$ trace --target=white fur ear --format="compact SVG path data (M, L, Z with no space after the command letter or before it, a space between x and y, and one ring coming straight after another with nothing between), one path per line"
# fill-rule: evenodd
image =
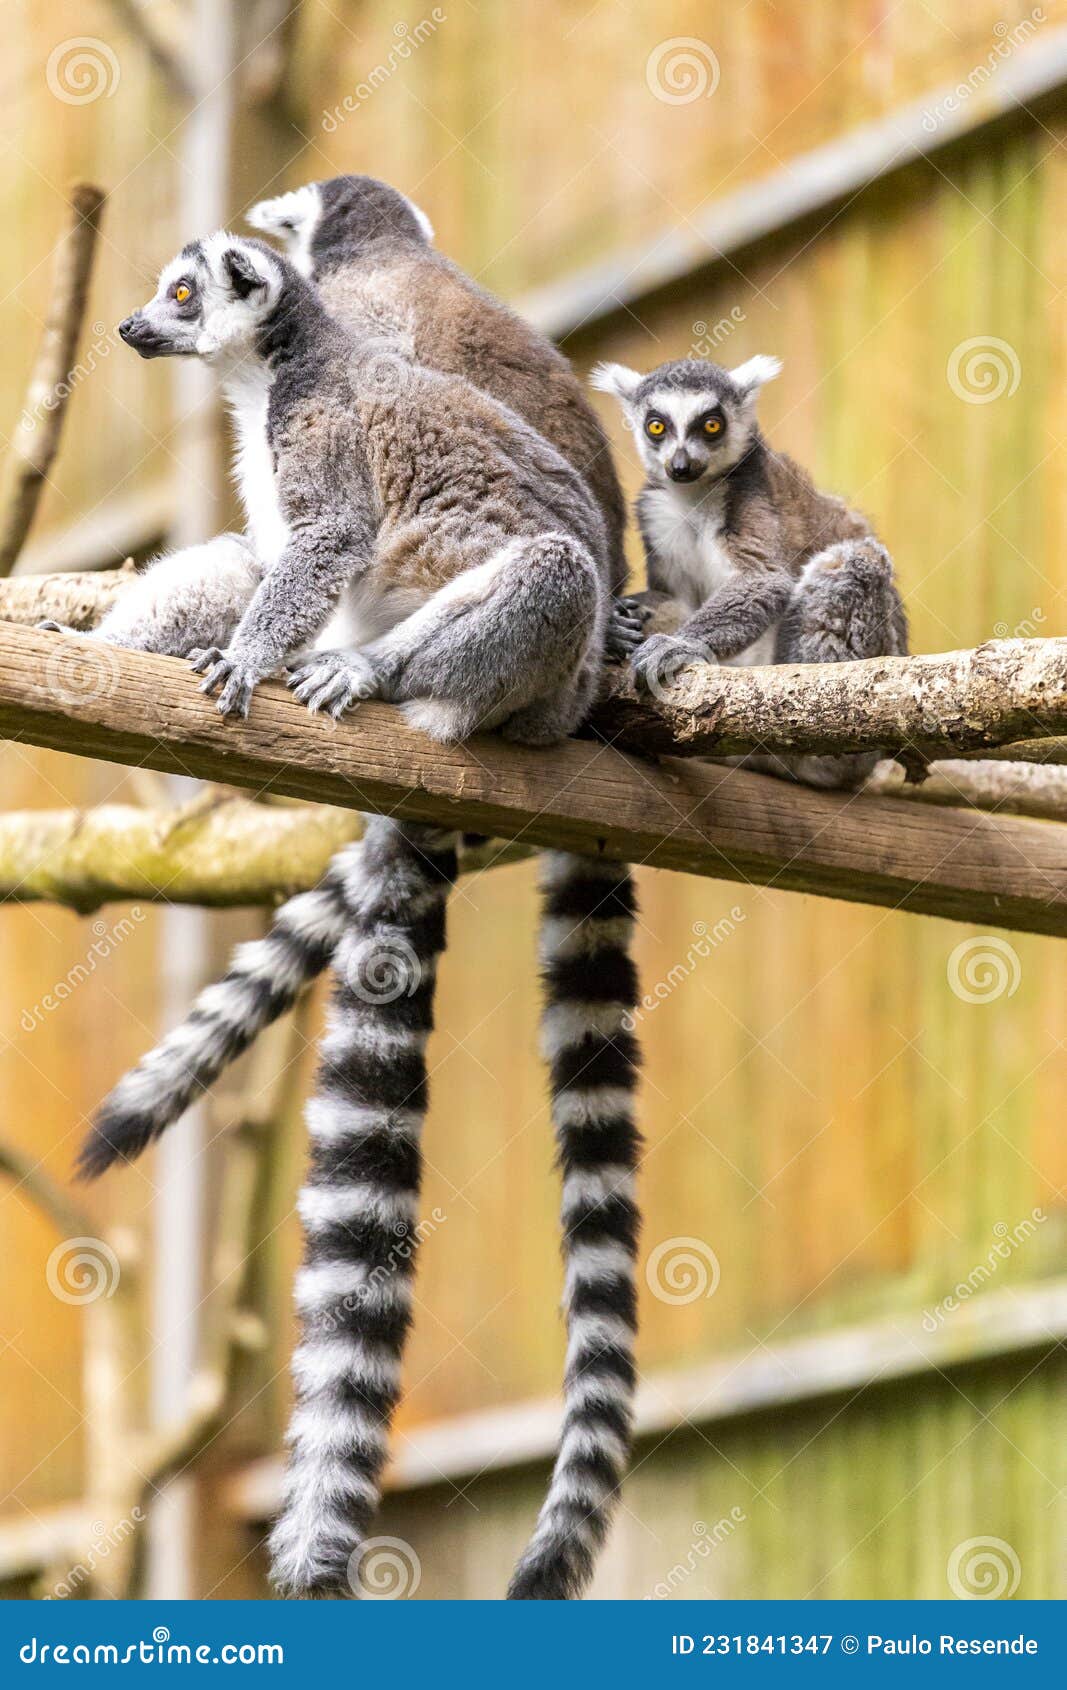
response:
M589 376L590 383L593 388L613 395L623 402L629 402L643 378L639 373L617 363L602 362L596 365Z
M434 228L429 218L423 210L410 199L404 196L407 206L415 218L424 237L429 244L433 244L435 236Z
M778 358L767 355L756 355L729 372L731 378L740 391L747 394L753 394L766 383L776 378L781 373L782 363Z
M257 203L246 213L245 220L249 225L261 231L290 241L297 237L306 225L314 221L321 209L316 184L308 184L299 188Z

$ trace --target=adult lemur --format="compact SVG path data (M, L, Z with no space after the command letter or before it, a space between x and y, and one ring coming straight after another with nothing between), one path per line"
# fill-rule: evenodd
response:
M524 744L547 744L569 733L585 711L600 663L609 596L609 553L601 514L582 475L512 411L468 382L410 361L384 392L376 378L380 344L342 329L294 267L262 244L221 234L187 247L163 272L155 299L120 326L121 337L145 356L197 354L221 369L235 410L248 533L179 564L168 558L131 587L99 632L128 646L188 655L225 713L246 713L256 685L318 634L339 604L350 646L296 670L301 692L338 710L353 697L392 699L424 730L447 741L493 726ZM272 1537L276 1581L292 1594L347 1593L378 1495L411 1303L411 1272L436 960L444 942L445 901L456 871L455 836L442 828L370 818L362 849L334 861L328 888L293 901L286 922L288 951L265 940L244 948L239 968L203 996L191 1019L115 1091L83 1156L89 1172L138 1150L172 1114L183 1049L200 1077L243 1041L243 1029L289 996L309 954L336 947L337 980L315 1093L308 1107L312 1171L299 1203L308 1241L296 1294L304 1331L293 1361L297 1392L285 1509ZM628 946L634 912L629 873L622 865L553 853L544 866L545 1035L563 1174L568 1340L564 1432L548 1495L509 1594L521 1598L575 1595L588 1576L627 1457L633 1376L636 1129L631 1114L637 1050L625 1022L636 993ZM415 976L398 995L377 990L375 957L406 957ZM204 1026L211 1027L212 1060L204 1062Z
M755 413L758 389L780 371L778 360L757 356L731 371L701 360L668 362L643 376L616 363L598 366L592 382L620 400L639 448L647 478L636 503L652 597L668 594L682 612L677 631L652 633L633 659L638 683L653 691L689 661L741 664L831 662L907 651L907 625L889 557L864 516L816 488L805 471L762 439ZM757 754L739 761L812 784L838 787L859 784L878 758L874 755L785 757Z

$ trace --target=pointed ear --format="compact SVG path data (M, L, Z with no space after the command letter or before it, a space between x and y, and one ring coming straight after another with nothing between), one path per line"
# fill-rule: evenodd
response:
M775 357L766 355L756 355L729 372L732 380L745 397L754 396L763 385L774 379L780 374L782 367L781 361Z
M623 403L629 402L643 378L640 374L620 364L603 362L595 366L589 378L591 386L597 390L612 394Z
M240 299L245 299L258 289L266 288L266 279L260 272L246 250L236 246L226 249L223 255L223 271L236 297Z

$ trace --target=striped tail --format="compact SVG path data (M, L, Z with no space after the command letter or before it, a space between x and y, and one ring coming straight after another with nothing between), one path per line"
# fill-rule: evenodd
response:
M420 1137L427 1104L426 1043L432 1024L437 957L444 947L447 897L457 872L456 835L445 830L376 817L367 823L359 889L348 887L350 922L336 955L337 980L316 1088L307 1110L312 1165L298 1204L306 1232L305 1260L295 1287L303 1334L293 1356L296 1403L289 1431L290 1455L283 1510L271 1537L274 1582L288 1596L358 1595L360 1551L377 1506L392 1414L398 1397L402 1349L410 1321L421 1159Z
M562 1172L567 1350L563 1431L550 1485L533 1536L515 1571L508 1593L511 1599L571 1598L580 1595L592 1575L596 1554L604 1540L628 1458L632 1433L636 1315L635 1265L639 1220L634 1198L635 1171L640 1148L633 1107L639 1058L629 1016L636 1003L637 975L629 953L636 910L631 874L623 864L550 852L543 869L542 954L545 972L544 1047L551 1066L554 1123Z
M288 900L277 912L267 935L237 947L228 974L202 991L188 1017L123 1077L102 1104L79 1154L78 1167L81 1176L95 1179L118 1160L132 1160L171 1125L254 1039L293 1004L301 989L319 975L331 960L347 924L345 889L348 881L358 879L363 847L360 841L338 851L319 887Z

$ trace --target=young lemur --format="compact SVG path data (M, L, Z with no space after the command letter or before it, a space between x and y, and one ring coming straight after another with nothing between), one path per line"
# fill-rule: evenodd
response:
M637 683L649 691L668 683L680 667L696 660L734 665L828 662L907 652L907 624L889 556L864 516L817 489L803 468L765 443L756 420L756 399L761 386L780 372L778 360L758 355L731 371L701 360L668 362L643 376L616 363L597 366L592 383L619 398L638 445L647 478L636 503L651 596L669 595L682 614L677 631L652 633L633 658ZM819 786L856 786L878 759L876 754L790 757L756 754L736 761Z
M610 561L602 517L583 477L515 413L462 378L407 363L401 382L382 392L366 345L329 316L311 284L262 243L220 234L190 245L163 271L155 298L120 326L121 338L144 356L198 355L219 368L234 408L248 540L229 537L182 562L167 558L132 585L98 632L127 646L188 656L225 714L246 714L257 683L280 670L340 609L347 649L297 666L293 681L312 707L374 697L396 701L414 723L444 741L494 726L522 744L551 744L579 723L596 681L608 612ZM293 1363L297 1394L285 1504L272 1538L275 1581L297 1595L347 1594L378 1498L410 1309L421 1133L427 1098L425 1051L457 840L448 829L371 817L361 849L340 853L321 888L287 905L286 944L249 944L229 977L206 992L191 1017L107 1099L82 1158L89 1173L142 1148L189 1098L188 1066L202 1078L243 1044L248 1021L275 1014L307 973L306 956L334 950L337 978L314 1096L307 1107L312 1169L299 1201L308 1243L295 1294L304 1329ZM637 991L629 944L635 910L629 872L622 864L550 853L543 874L544 1033L563 1176L568 1341L564 1430L548 1496L508 1594L520 1599L576 1595L590 1574L627 1458L632 1411L637 1215L634 1199L636 1045L626 1025ZM376 957L414 958L414 989L383 995L375 979Z

